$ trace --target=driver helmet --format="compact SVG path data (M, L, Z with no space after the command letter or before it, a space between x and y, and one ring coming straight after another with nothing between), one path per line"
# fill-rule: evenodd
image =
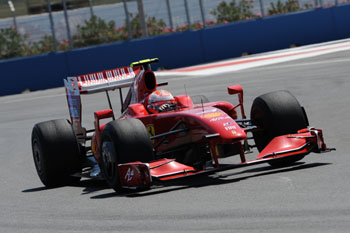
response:
M156 90L149 95L147 99L147 110L151 113L155 113L164 112L176 109L177 103L173 96L169 91L163 90Z

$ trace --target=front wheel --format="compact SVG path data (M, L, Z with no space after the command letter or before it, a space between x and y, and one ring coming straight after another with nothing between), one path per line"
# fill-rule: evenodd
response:
M147 162L154 160L153 147L146 128L140 120L131 118L133 119L116 120L107 124L103 130L101 136L101 153L102 161L100 165L105 179L110 187L117 191L120 189L120 180L118 172L118 164L138 161L143 162Z
M251 118L254 125L258 126L259 130L253 133L254 140L259 151L263 150L273 138L283 135L297 133L298 130L306 128L308 125L308 120L304 109L300 105L297 99L288 91L276 91L259 96L253 102L251 110ZM270 162L270 165L278 167L291 165L305 156L296 156L293 157Z

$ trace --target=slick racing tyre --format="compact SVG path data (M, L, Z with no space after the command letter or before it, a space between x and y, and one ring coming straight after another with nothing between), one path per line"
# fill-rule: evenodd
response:
M61 120L53 120L39 123L34 126L32 133L32 150L35 166L40 179L45 186L50 188L69 184L80 180L80 178L69 176L81 170L81 158L79 150L79 146L75 134L71 125L67 120L59 119Z
M153 148L151 140L145 126L139 119L130 119L116 120L107 124L103 130L101 136L101 153L102 161L100 165L103 174L109 186L116 191L120 190L120 180L118 172L118 164L119 164L137 161L144 162L148 162L154 159Z
M294 133L297 133L298 130L306 128L308 125L308 120L304 109L300 105L297 99L288 91L278 91L272 92L260 96L255 99L252 105L251 114L252 123L260 129L253 133L254 140L259 151L261 152L268 144L272 139L278 136ZM278 167L291 165L305 156L302 155L270 162L270 165Z

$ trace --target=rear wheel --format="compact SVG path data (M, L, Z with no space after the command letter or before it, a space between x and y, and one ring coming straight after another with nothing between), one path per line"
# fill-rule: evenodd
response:
M108 123L103 130L101 136L101 150L102 162L100 165L104 176L109 186L117 192L120 188L120 180L118 172L118 164L119 164L137 161L143 162L147 162L154 160L153 147L147 131L145 127L141 121L137 119L125 119L123 120L118 120Z
M75 134L71 125L67 120L59 119L61 120L55 120L38 123L34 127L32 133L32 149L35 166L40 179L46 187L55 187L68 184L79 180L80 178L69 176L74 173L80 171L81 167L81 158L78 143Z
M276 91L259 96L253 102L251 110L251 115L252 123L258 126L260 130L253 133L254 140L259 151L263 150L273 138L286 134L297 133L298 130L308 127L308 120L305 111L300 105L297 99L288 91ZM270 165L279 167L282 166L288 166L303 158L305 156L295 156L295 157L278 160L279 161L270 162Z

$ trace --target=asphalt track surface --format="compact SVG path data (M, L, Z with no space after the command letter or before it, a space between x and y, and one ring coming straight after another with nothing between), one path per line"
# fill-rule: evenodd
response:
M350 50L321 56L214 76L202 77L162 77L159 81L170 81L167 89L176 94L188 93L192 95L205 94L211 100L222 100L235 101L236 99L226 94L226 86L240 83L245 91L245 104L248 114L254 97L267 92L282 89L290 90L306 108L311 125L322 129L328 146L337 148L337 151L324 154L311 154L294 166L278 169L274 169L264 164L217 173L211 176L197 177L164 186L157 185L150 190L138 193L115 193L100 181L82 180L79 185L52 189L45 189L37 177L31 153L30 137L33 125L41 121L69 117L63 88L4 97L0 98L0 146L1 150L0 177L0 232L182 232L349 232L350 226L350 110L349 106L350 94ZM85 122L91 124L93 111L107 107L105 95L94 95L83 99Z

